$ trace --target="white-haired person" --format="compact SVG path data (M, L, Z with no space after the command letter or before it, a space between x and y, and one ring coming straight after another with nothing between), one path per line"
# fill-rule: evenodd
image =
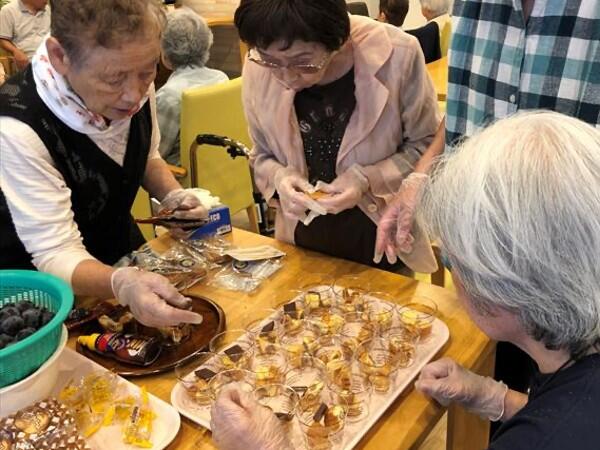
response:
M411 249L411 228L432 163L443 151L452 151L456 143L471 136L488 124L523 110L547 109L577 118L595 126L600 126L600 82L596 65L600 58L600 9L596 0L516 0L463 0L455 2L452 12L453 39L448 57L449 75L446 115L432 143L415 166L414 172L406 178L378 224L375 261L386 253L388 260L395 261L396 256ZM499 343L496 354L496 376L513 388L526 392L529 387L533 363L525 353L509 344ZM572 24L566 28L555 24Z
M489 450L596 450L600 441L598 422L600 415L600 266L596 261L600 248L600 131L579 120L551 112L529 112L502 120L466 141L459 150L444 159L424 199L424 210L430 233L438 239L452 273L462 305L476 324L492 339L511 342L526 351L536 361L538 372L529 395L511 390L503 383L476 374L446 358L430 363L422 370L415 387L445 405L455 401L481 417L503 422L490 443ZM222 392L212 410L212 436L221 450L276 449L293 448L273 413L260 405L250 395L235 390Z
M207 86L229 80L227 75L221 71L206 67L213 41L213 35L205 20L189 8L181 8L169 14L166 26L161 38L162 59L164 66L173 71L165 85L158 90L156 95L158 120L161 136L159 151L162 156L169 164L180 165L180 114L182 91L194 87Z

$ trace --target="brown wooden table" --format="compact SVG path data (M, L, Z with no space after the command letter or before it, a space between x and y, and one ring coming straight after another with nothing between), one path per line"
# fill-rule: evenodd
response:
M427 70L433 82L439 101L446 101L447 97L448 81L448 58L447 56L440 59L430 63L426 65Z
M203 285L191 288L189 292L207 297L218 303L226 312L227 328L243 328L256 314L256 310L274 305L285 299L285 292L298 286L299 279L310 273L325 274L331 281L344 274L352 273L371 283L374 290L384 290L396 295L400 301L416 294L428 296L436 301L439 307L439 316L450 328L450 340L439 355L452 357L461 364L481 374L489 375L493 373L494 352L495 346L470 320L460 306L455 294L447 290L408 278L339 259L328 257L242 230L235 229L228 237L237 246L272 245L286 252L284 266L251 295L247 295ZM430 432L446 410L414 390L411 385L386 412L356 448L363 449L404 449L417 448ZM478 419L459 408L450 408L448 418L447 450L479 450L487 447L488 423ZM210 433L182 417L182 426L176 438L168 448L169 450L214 449ZM170 393L176 382L174 375L171 371L160 375L130 379L136 384L146 386L149 392L170 403ZM170 243L169 237L162 237L153 242L158 250L166 249Z

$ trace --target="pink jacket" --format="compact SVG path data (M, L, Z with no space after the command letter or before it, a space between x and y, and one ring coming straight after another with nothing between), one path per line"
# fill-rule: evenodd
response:
M362 172L369 180L370 188L357 206L377 224L384 209L433 138L440 121L435 90L426 70L424 60L418 41L398 28L358 16L350 16L351 24L350 41L353 49L354 63L356 107L350 119L338 153L336 171L338 176L355 163L362 167ZM270 69L248 62L244 67L242 96L250 133L254 146L251 158L256 185L270 205L278 207L278 201L272 198L275 192L274 175L279 168L290 165L303 174L308 174L300 131L293 104L295 92L287 88L274 77ZM436 265L427 237L418 231L412 254L400 256L408 266L417 271L434 271ZM293 243L296 221L287 219L278 210L275 235L277 239Z

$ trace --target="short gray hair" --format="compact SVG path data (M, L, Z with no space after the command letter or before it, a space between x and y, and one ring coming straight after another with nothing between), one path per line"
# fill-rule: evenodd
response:
M421 7L427 9L433 13L436 17L444 14L448 14L450 12L451 4L451 0L420 0Z
M428 230L440 243L474 307L483 314L499 307L517 314L527 333L550 349L567 349L575 357L600 341L600 130L579 120L556 113L539 111L519 114L497 122L466 141L454 152L444 155L434 175L432 185L425 196L422 210Z
M204 66L208 60L210 51L213 41L213 35L205 20L201 16L186 8L181 8L168 15L167 20L167 24L163 33L161 45L164 55L168 62L176 68L187 66Z

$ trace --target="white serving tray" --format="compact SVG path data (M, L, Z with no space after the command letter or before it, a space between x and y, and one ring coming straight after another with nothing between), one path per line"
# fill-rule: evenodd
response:
M153 423L153 431L151 441L153 445L152 450L162 450L174 439L180 429L180 417L177 411L169 404L149 393L149 400L156 417ZM77 380L91 372L98 371L108 371L104 367L68 348L65 348L59 359L59 380L52 392L52 396L57 396L64 386L72 379ZM139 447L123 444L121 436L121 428L118 424L107 427L103 427L92 436L86 439L89 446L94 450L139 450ZM121 377L117 377L130 393L137 393L140 388Z
M369 406L369 415L366 419L356 423L346 423L344 434L342 449L347 450L353 449L372 426L376 423L386 410L418 375L423 367L433 358L449 339L449 329L443 321L436 318L432 325L432 333L426 341L418 344L414 364L407 368L398 370L393 386L387 394L378 394L373 392ZM210 407L204 407L200 408L194 405L187 395L181 383L177 383L171 393L171 403L182 415L210 430ZM305 443L297 419L294 419L292 431L293 435L293 443ZM304 444L295 448L305 448Z

